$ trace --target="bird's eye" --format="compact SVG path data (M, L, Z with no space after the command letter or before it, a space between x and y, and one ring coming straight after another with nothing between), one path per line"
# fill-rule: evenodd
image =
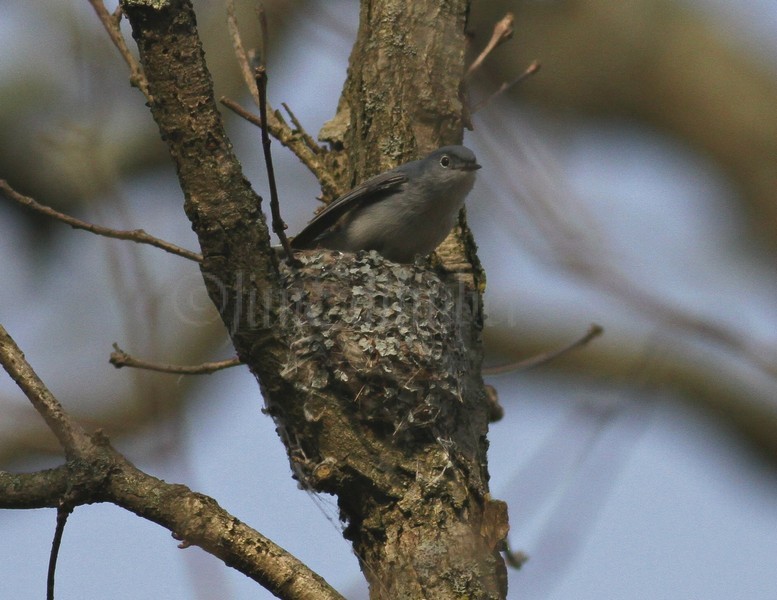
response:
M440 165L444 168L448 168L450 164L450 158L446 155L445 155L441 157L440 161Z

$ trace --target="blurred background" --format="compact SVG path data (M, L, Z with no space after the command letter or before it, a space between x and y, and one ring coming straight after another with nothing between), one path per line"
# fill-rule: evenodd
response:
M487 44L494 23L510 10L516 15L515 37L494 51L470 83L475 105L518 76L536 58L542 71L477 110L465 139L483 165L467 213L487 274L487 363L497 366L571 343L596 322L606 333L584 348L534 370L486 378L498 391L506 416L490 429L492 493L510 504L511 546L531 557L521 572L510 571L511 599L777 598L777 261L777 5L771 0L475 1L471 13L471 59ZM113 342L139 358L181 365L232 357L231 345L204 292L196 265L154 249L78 232L0 198L0 320L55 395L89 428L105 430L119 449L147 472L215 497L222 506L299 557L350 599L367 597L356 559L342 537L333 501L297 490L271 420L262 414L259 387L244 367L193 378L114 368L107 363ZM172 165L139 92L129 86L126 68L86 0L40 3L6 0L0 6L0 175L20 192L82 219L121 229L143 228L153 235L196 250ZM109 504L77 508L66 527L57 574L58 598L271 598L270 594L195 547L180 551L168 532ZM334 114L359 16L355 0L265 1L269 23L269 98L276 108L285 101L312 135ZM0 512L0 598L43 598L55 510ZM61 451L37 415L8 377L0 377L0 469L31 470L62 463ZM250 106L231 48L222 2L199 0L195 6L217 92ZM317 183L296 158L276 142L273 146L284 217L294 234L316 209ZM258 192L268 198L258 130L223 110L238 156ZM258 38L254 5L240 2L238 14L247 45Z

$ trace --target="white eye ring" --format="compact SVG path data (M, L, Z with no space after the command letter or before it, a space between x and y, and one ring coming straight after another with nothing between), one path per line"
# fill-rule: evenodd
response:
M449 156L445 155L443 155L440 160L440 165L444 168L448 168L451 162Z

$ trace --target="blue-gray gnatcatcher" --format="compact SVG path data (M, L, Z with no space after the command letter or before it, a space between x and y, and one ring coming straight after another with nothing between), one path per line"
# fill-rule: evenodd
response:
M375 250L389 260L401 263L412 262L416 255L428 255L442 242L454 226L457 215L474 184L476 171L480 167L473 152L464 146L446 146L434 151L423 159L406 163L370 179L333 201L312 220L290 243L293 248L302 249L323 248L348 252L363 250Z

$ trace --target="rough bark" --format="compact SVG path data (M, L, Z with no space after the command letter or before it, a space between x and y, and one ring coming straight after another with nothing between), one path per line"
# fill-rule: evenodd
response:
M256 375L279 434L286 445L295 477L310 489L335 494L374 598L505 598L504 564L499 553L507 528L505 504L489 498L486 461L488 410L480 374L482 316L480 290L482 279L465 226L445 245L437 271L427 265L397 266L374 254L346 255L315 251L302 257L302 267L279 267L269 246L267 228L255 194L244 179L217 112L191 8L187 1L124 0L152 97L151 110L175 162L186 199L185 209L199 238L203 256L202 271L211 298L218 307L240 357ZM398 3L382 0L362 2L362 22L338 116L342 144L355 178L362 178L430 148L462 139L460 94L467 1Z
M460 142L462 138L462 104L459 92L463 75L465 42L464 32L469 4L466 0L443 2L392 0L366 0L361 2L360 25L349 63L348 76L339 105L337 117L325 127L323 137L345 144L352 162L352 174L357 178L375 174L440 146Z

